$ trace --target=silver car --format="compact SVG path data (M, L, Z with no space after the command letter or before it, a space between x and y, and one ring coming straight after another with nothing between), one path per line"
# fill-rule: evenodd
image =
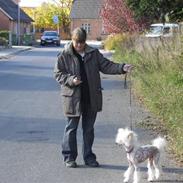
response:
M47 44L55 44L56 46L60 46L60 37L58 33L56 32L58 31L44 31L43 35L41 36L41 40L40 44L43 46Z
M151 23L150 28L147 34L145 34L145 37L153 38L162 37L170 37L179 32L179 25L175 23L164 23L166 24L160 23L156 23L158 24L152 24Z

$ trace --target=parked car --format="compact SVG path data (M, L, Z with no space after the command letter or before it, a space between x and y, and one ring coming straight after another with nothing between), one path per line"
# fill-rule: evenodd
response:
M153 38L162 37L160 36L165 37L170 37L174 35L174 34L179 32L179 25L175 23L164 23L166 24L160 23L156 23L158 24L151 24L150 27L149 31L145 34L145 37Z
M42 37L41 35L41 40L40 44L43 46L47 44L56 44L54 45L60 46L60 37L57 31L44 31Z

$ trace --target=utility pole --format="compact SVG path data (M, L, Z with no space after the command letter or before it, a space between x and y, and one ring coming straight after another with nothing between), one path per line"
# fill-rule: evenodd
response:
M60 34L60 28L58 16L59 15L55 15L53 18L54 23L57 24L57 30L59 36ZM53 0L55 4L57 4L59 6L61 5L55 0Z
M9 29L9 45L8 45L10 49L12 46L12 34L13 24L12 26L13 22L11 21L10 20Z
M18 14L17 27L17 44L20 45L20 4L19 6L20 1L19 0L17 4L18 8Z

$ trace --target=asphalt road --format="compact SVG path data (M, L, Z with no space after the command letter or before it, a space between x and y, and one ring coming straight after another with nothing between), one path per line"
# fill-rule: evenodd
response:
M24 52L5 60L0 60L0 183L82 183L118 183L123 182L123 174L127 167L126 155L124 150L115 145L115 135L119 127L125 127L130 125L129 90L123 88L123 76L119 76L101 75L102 80L104 100L103 111L99 113L97 119L95 127L95 134L94 151L101 166L98 168L89 168L83 165L81 150L82 139L81 134L81 126L78 130L78 146L79 154L77 160L79 167L75 169L68 169L64 167L61 154L61 141L65 124L65 119L62 114L60 93L60 89L53 76L53 68L56 60L56 56L63 47L40 47ZM158 182L167 183L183 182L183 169L174 163L174 161L166 151L162 158L163 174ZM132 104L132 115L133 127L139 136L139 142L142 144L148 144L156 135L150 131L145 130L134 125L150 114L141 108L133 101ZM142 177L140 183L145 183L147 177L146 172L148 171L144 162L141 166ZM108 53L103 52L104 54L109 55Z

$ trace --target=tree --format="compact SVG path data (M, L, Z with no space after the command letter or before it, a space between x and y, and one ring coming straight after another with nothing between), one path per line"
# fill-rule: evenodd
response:
M53 16L57 15L59 20L59 27L65 31L66 33L68 30L68 28L70 24L70 18L69 18L72 2L72 0L54 0L55 3L43 3L41 6L34 9L26 9L25 7L24 11L34 20L36 28L46 28L51 29L49 28L56 29L57 27L57 26L53 21Z
M65 33L68 29L69 24L70 26L70 19L69 17L70 13L73 0L53 0L57 6L60 10L60 14L59 15L61 21L62 19L61 23L61 27L64 29Z
M134 11L135 17L136 17L136 21L140 23L143 20L144 23L148 25L149 24L153 22L157 22L174 21L179 21L183 20L183 1L181 0L155 0L151 1L147 0L126 0L126 2L129 8Z
M110 33L114 33L131 32L135 32L139 30L139 26L138 25L135 21L133 17L133 13L132 10L129 9L125 1L123 0L105 0L104 5L101 10L101 15L103 22L105 30Z
M170 8L169 15L171 21L175 21L179 22L183 21L183 1L181 0L174 0L172 4L172 12Z
M56 4L62 8L65 8L63 7L68 8L70 9L73 1L74 0L53 0L55 3Z

